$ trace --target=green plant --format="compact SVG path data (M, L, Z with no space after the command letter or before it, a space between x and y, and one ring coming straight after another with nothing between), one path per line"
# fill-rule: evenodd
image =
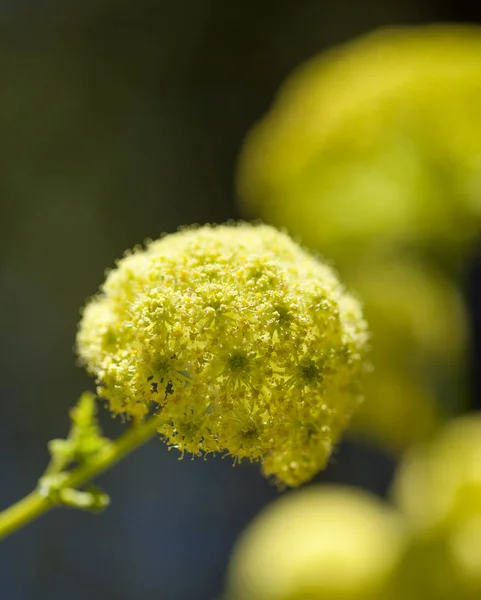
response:
M84 394L72 414L72 427L67 440L54 440L49 444L52 460L34 492L0 515L0 536L7 535L54 506L61 505L96 511L108 505L108 497L89 483L93 478L159 432L169 445L192 454L222 453L239 460L261 461L264 474L282 485L296 486L306 481L325 466L333 447L362 397L360 384L366 364L367 330L358 301L346 293L332 270L295 244L288 236L268 226L243 223L187 229L152 242L127 254L108 275L100 291L85 307L77 338L79 356L86 367L97 379L98 393L112 412L130 420L130 427L116 442L103 438L95 419L94 395Z

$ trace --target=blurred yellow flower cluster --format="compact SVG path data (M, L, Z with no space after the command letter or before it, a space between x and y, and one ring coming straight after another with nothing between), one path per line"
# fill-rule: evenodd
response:
M405 578L410 587L421 590L429 598L450 599L455 598L474 600L481 598L481 413L467 417L463 417L451 422L430 442L424 446L412 449L407 455L399 471L394 488L394 499L407 519L410 535L413 541L405 565Z
M396 453L412 443L423 439L436 430L443 420L438 398L449 402L451 393L458 402L460 393L456 385L465 355L467 331L465 311L458 290L437 270L424 268L421 262L405 257L401 258L358 261L345 271L345 277L360 294L364 305L364 311L372 332L372 351L370 356L374 369L366 384L366 401L356 414L353 425L358 435L377 440L386 448Z
M288 495L274 502L250 525L238 542L233 554L228 575L228 600L373 600L377 598L389 598L390 581L399 563L406 541L402 518L392 509L370 494L349 487L316 485Z
M481 229L481 28L449 24L380 30L322 54L297 70L282 87L269 113L248 135L239 161L238 186L240 201L245 212L285 228L334 261L346 283L358 292L372 325L375 370L363 415L357 422L362 430L395 451L427 436L443 417L437 391L452 388L454 396L462 397L457 385L466 342L465 315L454 278L461 260L471 250Z
M479 600L481 596L481 415L454 420L429 444L418 447L406 456L394 483L393 506L355 488L318 485L287 495L266 508L247 529L238 542L231 560L227 586L227 600Z
M315 58L299 69L282 88L269 115L248 136L241 160L239 183L241 196L247 209L279 225L287 224L295 231L299 231L308 245L318 246L320 241L337 255L350 253L357 245L374 244L451 244L451 252L478 233L481 211L481 29L456 24L380 30Z
M154 409L162 416L161 435L183 453L226 453L237 459L261 460L264 474L293 487L311 478L326 464L333 447L362 398L360 385L365 366L367 328L357 301L344 291L333 270L300 248L288 236L269 226L242 224L187 229L152 242L121 259L108 276L99 294L85 307L77 338L79 355L89 371L97 377L99 395L107 400L112 411L141 419Z

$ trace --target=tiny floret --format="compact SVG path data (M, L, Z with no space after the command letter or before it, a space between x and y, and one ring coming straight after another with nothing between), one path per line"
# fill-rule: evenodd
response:
M154 413L159 417L159 431L169 445L189 454L221 453L231 455L235 462L244 458L261 461L264 473L280 483L295 487L314 476L326 463L334 446L362 397L360 390L368 335L358 301L346 293L333 270L299 247L288 236L268 226L243 223L186 229L152 242L120 259L95 297L85 307L77 338L78 353L86 368L97 378L99 395L107 400L112 413L138 418Z

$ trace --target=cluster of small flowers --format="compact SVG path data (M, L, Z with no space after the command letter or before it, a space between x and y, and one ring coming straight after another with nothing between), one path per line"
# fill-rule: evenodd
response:
M324 466L338 437L361 399L360 381L365 365L367 331L358 302L344 291L333 271L296 245L289 237L268 226L244 224L192 228L162 238L125 256L109 274L100 292L85 308L77 339L79 355L89 371L97 377L100 396L107 399L112 411L140 419L156 409L162 417L159 431L171 446L188 453L227 453L236 459L262 460L264 474L293 487L309 479Z

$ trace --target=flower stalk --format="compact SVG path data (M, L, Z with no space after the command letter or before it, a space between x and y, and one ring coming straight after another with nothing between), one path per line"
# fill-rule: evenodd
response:
M161 418L157 415L136 424L114 441L105 445L100 449L85 462L72 470L55 475L49 475L40 479L37 488L18 502L0 513L0 540L13 533L50 510L58 506L66 505L80 509L99 510L108 504L108 500L105 495L91 494L94 505L88 506L84 502L86 495L77 495L77 504L71 491L77 491L114 465L127 455L151 439L156 433L161 423ZM100 499L100 506L95 506L96 499Z

